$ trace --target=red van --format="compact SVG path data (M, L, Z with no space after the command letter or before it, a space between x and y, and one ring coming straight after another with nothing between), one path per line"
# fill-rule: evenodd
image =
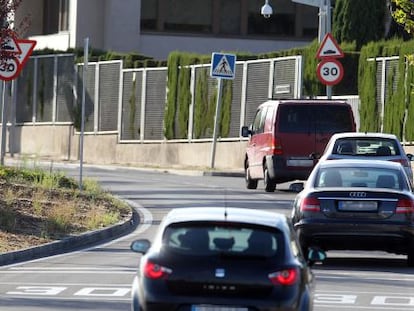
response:
M242 137L249 137L244 163L246 184L247 189L257 189L258 180L263 179L266 192L273 192L277 184L295 180L306 180L333 133L344 132L356 132L356 127L351 106L344 101L324 100L307 100L297 99L295 100L269 100L259 106L252 124L248 127L242 126Z

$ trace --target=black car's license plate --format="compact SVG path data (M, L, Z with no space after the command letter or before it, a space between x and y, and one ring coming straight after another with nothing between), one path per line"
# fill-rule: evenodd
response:
M191 309L191 311L248 311L248 308L242 307L234 307L224 306L206 305L193 305Z
M364 212L374 212L378 210L378 206L376 201L340 201L338 205L338 210L341 211Z

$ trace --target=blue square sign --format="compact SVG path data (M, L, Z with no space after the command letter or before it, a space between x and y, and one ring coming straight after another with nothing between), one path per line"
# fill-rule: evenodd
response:
M211 71L210 72L211 77L221 78L228 79L234 79L235 73L235 67L236 57L234 54L230 54L212 53Z

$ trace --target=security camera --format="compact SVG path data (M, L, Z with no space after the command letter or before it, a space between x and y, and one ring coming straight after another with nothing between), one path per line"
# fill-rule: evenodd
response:
M273 13L272 7L268 4L268 0L266 0L266 1L265 5L262 6L261 11L261 16L262 14L264 18L270 18Z

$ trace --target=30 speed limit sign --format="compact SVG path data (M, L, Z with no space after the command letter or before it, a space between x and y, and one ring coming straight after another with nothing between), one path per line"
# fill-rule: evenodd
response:
M3 80L8 81L14 79L18 73L19 69L19 64L16 58L14 57L9 57L11 58L6 58L2 60L0 60L0 79Z
M317 69L317 75L319 79L323 84L328 85L334 85L338 83L342 80L344 74L344 70L342 65L338 60L334 59L325 59L318 64Z

